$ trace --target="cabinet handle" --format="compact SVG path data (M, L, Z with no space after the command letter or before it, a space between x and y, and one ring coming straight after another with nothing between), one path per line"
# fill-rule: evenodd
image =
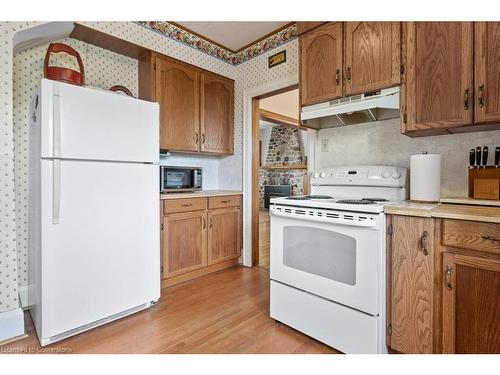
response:
M428 238L429 236L427 231L424 231L420 239L420 243L423 254L426 256L428 255Z
M221 200L221 203L230 203L230 200Z
M206 229L206 220L207 219L203 218L202 217L203 229Z
M351 68L349 67L347 67L346 72L347 78L350 83L351 80Z
M213 218L210 218L210 221L209 228L212 228L213 224Z
M202 133L202 144L206 143L205 142L205 135L206 134Z
M198 142L199 138L198 133L195 133L195 143L198 144Z
M478 98L479 106L481 109L484 105L484 99L483 95L484 89L484 84L481 84L479 87L479 93Z
M469 109L469 89L465 89L464 94L464 109L467 110Z
M446 287L448 290L452 290L452 272L453 268L451 265L447 265L446 276L445 274L446 282Z
M500 238L496 238L488 234L484 235L481 235L481 236L484 240L488 240L498 242L500 242Z
M192 206L192 203L187 203L189 204L183 204L180 206L184 207L188 207Z
M340 82L340 70L338 69L337 68L335 77L336 83L336 85L339 86Z

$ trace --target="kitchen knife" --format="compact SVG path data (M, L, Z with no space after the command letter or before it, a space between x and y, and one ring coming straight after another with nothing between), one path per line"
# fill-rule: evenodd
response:
M471 169L474 168L475 164L475 149L471 149L470 151L469 158L470 167Z
M480 168L481 164L481 156L482 150L480 146L477 146L476 149L476 165L478 169Z
M497 169L500 163L500 147L496 147L495 152L495 166Z
M484 146L483 149L482 158L482 162L484 169L486 169L488 158L488 146Z

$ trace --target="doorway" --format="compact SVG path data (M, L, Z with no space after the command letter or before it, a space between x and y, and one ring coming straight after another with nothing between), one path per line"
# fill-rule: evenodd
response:
M253 98L252 107L252 134L253 138L252 167L252 265L268 270L270 266L270 222L269 205L271 197L300 195L308 193L309 170L310 136L315 137L315 132L301 125L299 113L299 92L296 84L279 90L270 92Z

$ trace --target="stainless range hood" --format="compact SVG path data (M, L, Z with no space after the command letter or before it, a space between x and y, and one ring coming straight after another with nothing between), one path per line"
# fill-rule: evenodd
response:
M385 120L399 117L400 87L391 87L393 88L384 89L377 91L338 99L323 103L307 106L302 108L301 117L302 122L308 127L316 129L321 129L368 122Z

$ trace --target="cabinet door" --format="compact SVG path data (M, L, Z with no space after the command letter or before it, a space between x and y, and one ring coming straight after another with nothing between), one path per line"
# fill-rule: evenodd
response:
M393 86L400 83L400 56L401 52L400 43L401 35L399 22L347 22L345 25L345 49L344 53L345 59L345 74L346 78L345 87L345 95L350 95L372 91Z
M235 258L240 257L241 243L240 239L241 235L241 231L240 208L232 208L230 209L218 209L209 212L208 217L209 221L208 242L208 265L210 265Z
M163 254L163 263L164 277L169 278L183 273L201 268L207 266L207 216L206 212L191 212L169 215L164 217Z
M405 67L401 90L402 100L402 131L409 134L419 132L431 134L447 133L444 129L473 124L473 118L473 26L471 22L406 22L403 28L403 60Z
M449 253L443 253L443 264L443 349L443 353L500 353L500 261L482 257L467 256Z
M391 260L390 307L390 321L392 332L390 339L390 348L403 353L433 353L433 331L432 327L433 317L433 241L434 225L432 219L426 218L403 216L392 216Z
M475 83L474 87L475 99L475 123L496 123L500 122L500 22L476 22L474 26L475 42Z
M155 84L156 90L156 100L160 105L160 148L164 150L185 151L199 151L199 72L189 66L166 59L157 57L156 60L156 80Z
M299 39L300 53L300 82L301 106L322 102L342 96L342 61L343 39L343 27L341 22L331 23L319 27L303 35Z
M203 73L201 76L201 151L204 152L220 154L233 154L234 130L234 82L214 75Z

